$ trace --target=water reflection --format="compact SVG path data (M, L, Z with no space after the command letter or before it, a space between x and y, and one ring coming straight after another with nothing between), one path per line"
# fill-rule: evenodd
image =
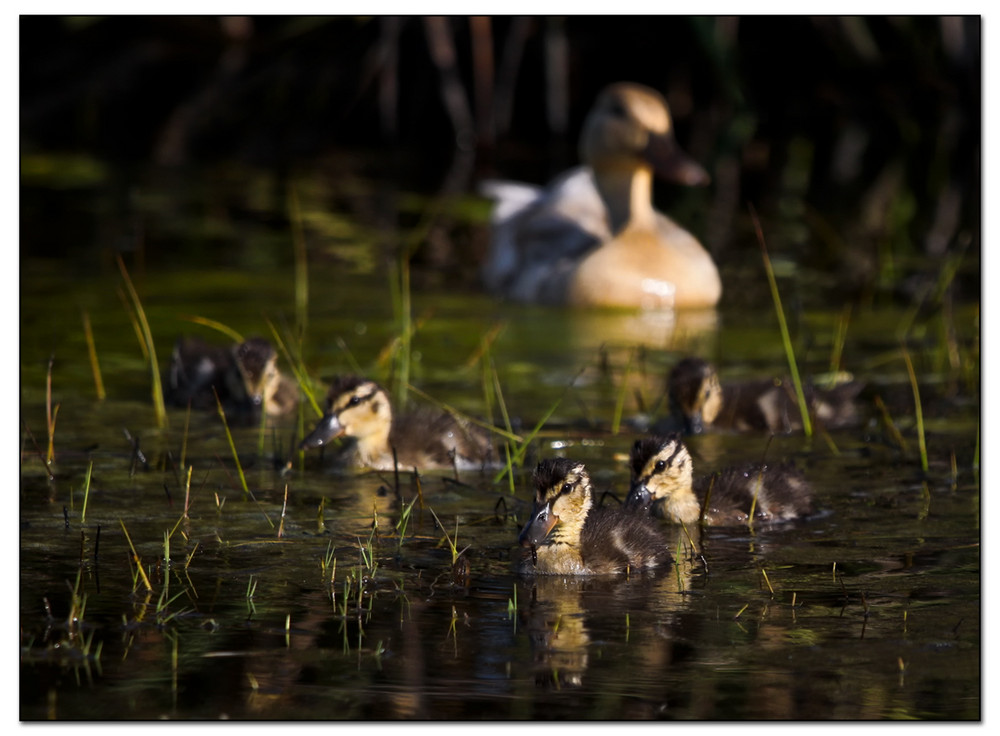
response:
M687 309L683 310L599 311L576 311L567 318L570 345L581 353L596 350L602 346L629 347L643 346L657 349L701 353L711 349L719 324L719 316L715 309Z
M671 661L669 623L660 623L650 628L647 624L654 614L658 622L669 621L676 612L685 608L682 594L690 584L691 564L683 559L677 568L631 576L575 576L537 575L518 584L527 603L519 612L519 619L531 642L536 685L553 690L584 687L588 668L593 656L604 657L604 646L621 647L622 653L615 655L615 659L637 657L632 663L640 677L655 679L656 672Z

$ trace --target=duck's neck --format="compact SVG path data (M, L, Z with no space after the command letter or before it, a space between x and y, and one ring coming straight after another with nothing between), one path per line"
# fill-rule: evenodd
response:
M391 441L391 420L390 422L373 427L370 432L358 437L356 449L365 464L377 465L387 460L391 464L393 443Z
M629 224L651 228L654 224L654 210L652 204L652 170L647 166L611 164L595 169L595 183L608 211L609 226L612 233L617 234Z
M676 494L667 499L664 503L663 513L677 523L688 525L697 523L701 514L701 505L696 497L693 493L689 493Z

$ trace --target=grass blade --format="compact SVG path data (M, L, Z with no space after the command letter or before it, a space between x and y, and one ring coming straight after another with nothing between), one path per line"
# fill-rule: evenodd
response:
M236 343L240 343L244 341L244 337L238 332L227 325L218 321L196 315L182 315L181 319L197 324L208 327L224 334Z
M216 400L218 414L223 423L225 432L234 460L240 481L245 495L250 495L249 489L233 438L227 422L224 410L213 385L213 394Z
M143 339L148 353L151 373L152 387L152 396L155 416L158 427L163 428L167 426L167 421L162 384L151 331L143 307L120 254L116 254L117 262L123 278L141 327Z
M98 400L103 401L106 395L99 364L90 320L88 312L84 311L82 316L84 329L84 333L88 350L88 354L94 379L96 392Z
M927 473L929 467L922 411L922 405L919 390L915 373L908 351L903 347L903 356L907 369L913 393L915 405L915 413L922 470Z
M755 230L761 249L763 261L769 284L781 333L783 343L802 419L804 433L806 437L812 437L812 427L807 404L797 366L787 324L783 310L773 268L767 250L760 223L755 211L751 207L751 214Z

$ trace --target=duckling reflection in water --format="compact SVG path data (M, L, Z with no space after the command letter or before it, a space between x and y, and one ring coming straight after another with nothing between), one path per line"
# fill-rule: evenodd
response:
M216 409L216 395L228 415L238 420L253 420L262 410L268 417L279 417L289 414L297 407L299 396L297 385L277 368L277 355L272 345L266 339L254 337L228 347L211 345L197 338L180 338L175 344L168 372L166 394L167 401L177 406L188 406L199 410Z
M564 458L543 460L533 473L536 493L531 517L520 534L519 541L522 546L531 548L531 553L522 560L521 573L569 575L597 575L639 572L669 564L671 560L663 534L647 515L631 514L620 508L594 507L590 478L583 464Z
M634 511L651 511L676 523L690 525L703 520L706 525L719 526L747 525L752 509L755 523L776 523L807 517L812 511L811 488L799 471L791 466L750 465L726 468L718 474L694 479L692 458L679 434L664 437L653 437L637 440L631 449L630 460L632 483L624 508Z
M344 459L350 465L381 470L393 470L397 461L400 468L441 469L479 469L494 463L491 441L486 434L446 412L425 408L399 415L394 413L387 393L378 383L361 377L348 375L337 377L330 386L324 416L299 446L306 449L324 446L335 438L346 438L352 441Z
M802 430L802 420L797 399L790 381L764 380L721 385L715 367L701 358L688 357L676 364L668 376L668 391L673 428L697 435L709 428L740 431L769 431L775 433L787 433ZM827 429L849 427L860 422L855 400L863 385L852 381L827 390L806 386L804 390L810 413Z
M490 291L518 301L580 305L654 308L713 307L721 296L721 280L712 258L694 236L653 207L651 197L653 171L665 179L687 185L707 185L709 178L703 168L683 154L674 137L671 117L663 96L643 85L621 82L603 89L584 123L579 152L585 165L563 173L546 188L513 182L484 181L481 191L497 201L492 218L491 254L483 267L483 280Z

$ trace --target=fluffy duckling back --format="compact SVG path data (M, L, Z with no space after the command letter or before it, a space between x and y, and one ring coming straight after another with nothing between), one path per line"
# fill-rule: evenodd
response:
M621 82L603 89L583 125L579 152L585 165L564 173L545 188L511 182L483 182L483 193L498 201L493 214L491 253L483 268L483 280L491 291L519 301L596 306L665 308L714 306L721 296L721 282L714 261L696 238L651 205L653 172L665 179L688 185L707 184L708 173L681 151L674 137L670 113L661 94L643 85Z
M488 437L476 428L460 421L448 413L425 408L395 416L387 392L376 382L356 376L337 377L330 386L325 414L310 434L305 437L300 446L305 449L323 446L334 438L343 437L354 441L347 460L352 465L380 470L391 470L395 467L393 449L400 468L440 469L445 468L478 469L493 463L492 447Z
M626 509L643 511L650 510L675 522L687 525L696 523L703 518L705 524L716 526L747 525L752 509L755 523L776 523L808 516L812 512L811 489L801 473L792 466L747 465L743 467L729 467L717 474L694 479L692 458L678 433L665 437L650 437L636 441L631 449L630 460L632 483L625 505Z
M629 513L620 508L594 507L590 478L583 464L562 458L541 461L534 472L536 494L531 516L518 538L522 546L531 548L531 554L522 561L521 571L525 573L576 575L593 575L614 574L651 569L671 563L664 536L647 515Z
M743 432L766 431L777 433L788 433L802 430L802 418L791 381L767 380L721 384L714 366L700 358L688 357L676 364L668 376L668 393L673 421L687 433L698 434L710 428ZM828 430L852 426L860 421L855 399L863 387L861 383L851 381L827 390L806 386L804 390L811 415Z

